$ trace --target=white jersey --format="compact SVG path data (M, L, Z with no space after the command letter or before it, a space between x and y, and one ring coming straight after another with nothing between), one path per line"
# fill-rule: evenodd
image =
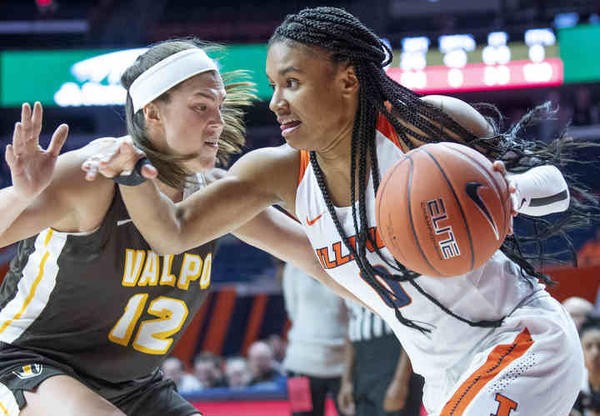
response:
M448 391L468 368L474 354L496 344L498 335L515 328L506 328L506 324L499 328L474 327L451 316L421 294L408 282L386 281L395 294L395 301L404 317L431 331L426 333L404 326L395 315L395 311L361 276L360 270L342 241L328 210L306 152L302 152L300 174L296 197L296 215L301 222L321 263L332 278L368 305L388 323L410 357L414 371L424 376L426 380L426 394L429 398L430 403L441 400ZM425 291L454 313L471 321L496 320L511 314L520 306L539 296L547 296L543 286L534 279L527 280L519 276L520 269L501 252L497 251L483 266L467 274L450 278L419 277L414 281ZM378 160L381 177L399 159L402 153L395 133L385 118L380 117L376 135ZM374 186L369 179L367 194L367 217L371 235L375 237L381 254L393 263L393 259L376 232ZM348 238L355 235L351 207L336 207L335 211ZM367 258L372 265L388 267L375 251L368 250Z

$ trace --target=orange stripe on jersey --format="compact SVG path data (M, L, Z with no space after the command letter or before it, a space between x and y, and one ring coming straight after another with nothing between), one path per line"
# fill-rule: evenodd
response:
M300 164L299 169L298 180L297 184L299 185L303 178L305 172L308 166L310 159L309 152L302 150L300 152Z
M461 416L477 394L481 391L483 387L504 369L515 360L524 355L534 342L527 328L525 328L515 339L512 344L502 344L495 347L489 355L485 363L466 380L461 385L456 391L452 397L445 405L440 416Z
M377 120L376 129L383 135L395 144L395 146L401 149L399 138L394 128L384 115L380 113Z

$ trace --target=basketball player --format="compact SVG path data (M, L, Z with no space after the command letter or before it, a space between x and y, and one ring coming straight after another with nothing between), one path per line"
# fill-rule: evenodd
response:
M392 54L382 41L353 16L338 8L311 8L287 17L270 39L266 68L274 92L269 106L276 116L287 145L253 151L234 164L226 177L178 204L161 197L156 184L149 180L137 186L121 186L121 191L138 229L159 253L179 252L236 228L271 204L281 204L302 223L316 254L329 275L388 322L409 356L415 372L425 377L424 402L429 414L451 416L567 415L574 401L583 370L582 355L574 325L562 307L544 289L533 266L506 247L494 254L484 266L464 275L442 279L416 275L398 265L376 237L374 203L380 177L400 158L403 152L427 142L448 141L467 143L494 159L515 155L507 166L525 170L524 161L543 163L543 151L535 158L520 149L536 149L512 134L501 135L478 111L460 100L438 96L421 97L392 81L383 71ZM540 166L509 178L520 202L513 208L528 215L543 215L567 209L569 201L566 182L556 167ZM124 142L117 152L98 165L102 174L110 177L131 169L143 153Z
M78 150L57 157L68 133L66 124L57 129L46 152L37 146L42 123L42 106L37 102L33 108L24 103L20 122L16 124L12 145L7 146L5 157L12 174L13 186L0 190L0 247L19 241L18 251L0 290L0 415L102 415L185 416L200 413L177 393L172 382L163 378L158 369L205 299L209 287L214 242L206 242L176 255L157 256L130 220L115 182L104 178L91 185L82 178L80 166L90 156L109 152L115 140L99 139ZM128 92L126 108L129 135L159 169L157 184L169 201L179 201L204 184L203 172L212 168L218 155L226 156L244 144L241 110L232 104L248 104L250 96L245 86L225 87L215 64L194 41L168 41L149 48L121 77ZM291 259L308 271L312 268L323 273L299 224L272 208L237 230L236 235L261 247L273 247L269 251L287 261Z

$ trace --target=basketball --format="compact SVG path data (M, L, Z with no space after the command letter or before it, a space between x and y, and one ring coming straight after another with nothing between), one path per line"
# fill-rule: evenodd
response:
M480 267L501 246L510 227L511 215L511 203L507 184L502 174L492 170L492 163L477 151L460 144L444 142L424 145L405 154L383 177L376 198L376 221L381 238L395 259L407 268L424 275L438 277L458 276Z

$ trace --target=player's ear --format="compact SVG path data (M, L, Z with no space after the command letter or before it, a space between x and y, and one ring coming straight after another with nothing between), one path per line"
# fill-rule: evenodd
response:
M340 69L340 80L343 94L354 95L358 92L359 85L359 81L357 77L355 67L349 64L344 64Z
M160 112L158 107L155 103L151 102L143 107L143 109L144 117L147 123L154 123L159 122L161 118L160 116Z

